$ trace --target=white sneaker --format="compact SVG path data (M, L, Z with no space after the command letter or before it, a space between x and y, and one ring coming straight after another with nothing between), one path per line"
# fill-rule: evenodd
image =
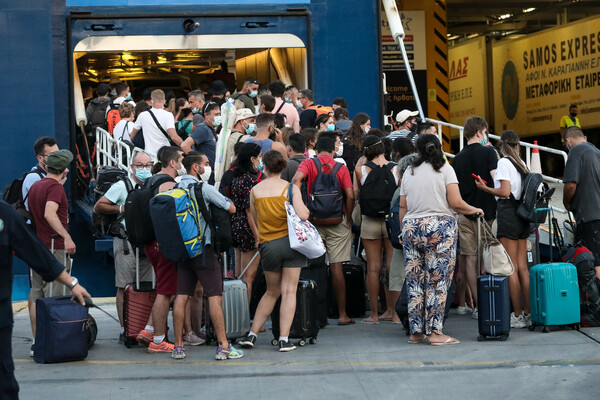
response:
M465 315L471 312L473 312L473 310L467 306L460 306L458 307L457 308L457 314L460 315Z
M526 314L523 312L524 321L525 321L527 327L531 326L532 324L531 318L531 314Z
M524 318L523 314L522 314L517 317L514 313L511 313L511 328L525 328L527 325Z
M476 307L473 311L472 316L473 319L478 319L478 310Z

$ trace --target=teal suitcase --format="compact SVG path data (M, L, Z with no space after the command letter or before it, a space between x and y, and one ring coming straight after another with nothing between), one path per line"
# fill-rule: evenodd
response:
M533 331L536 326L543 326L543 332L549 332L549 326L554 325L564 326L569 325L575 329L579 329L580 316L579 293L577 270L573 264L558 262L560 263L539 264L532 267L530 271L530 295L532 324L529 329Z

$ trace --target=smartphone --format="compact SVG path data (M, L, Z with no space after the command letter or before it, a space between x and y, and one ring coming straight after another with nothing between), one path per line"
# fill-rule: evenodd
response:
M479 176L475 174L472 174L472 177L475 179L479 178L480 179L481 179L483 183L487 185L487 182L484 180Z

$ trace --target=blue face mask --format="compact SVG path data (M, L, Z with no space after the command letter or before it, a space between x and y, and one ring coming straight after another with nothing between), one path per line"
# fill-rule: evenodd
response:
M328 124L327 127L327 131L334 131L335 129L335 125L333 124Z
M292 99L290 98L285 98L285 102L288 103L292 103Z
M195 114L197 114L199 110L197 110L199 109L195 107L192 109L192 113Z
M213 122L213 126L216 127L220 126L222 122L222 120L221 116L215 116Z
M486 145L488 141L487 136L485 136L483 140L481 140L480 144L484 146Z
M129 94L125 97L125 101L131 101L132 99L131 93L127 93Z
M255 129L256 125L254 123L250 123L245 129L246 133L249 134L253 133Z
M259 171L263 171L264 166L263 164L262 157L259 161L259 163L256 167L257 170Z
M149 168L137 168L135 172L135 174L136 178L140 180L141 182L145 182L146 180L152 176L151 169Z
M250 91L249 93L249 97L254 98L257 96L258 92L256 91Z

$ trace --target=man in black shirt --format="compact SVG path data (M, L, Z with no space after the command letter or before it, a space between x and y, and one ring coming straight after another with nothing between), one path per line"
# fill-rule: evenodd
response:
M12 306L11 301L13 277L12 272L12 262L13 252L48 282L58 280L69 287L77 301L84 305L84 297L91 297L84 287L79 284L77 280L66 272L64 267L50 252L25 223L23 218L6 202L0 200L0 272L3 276L0 280L0 339L4 344L0 349L0 377L0 399L17 399L19 388L14 375L14 367L11 342L13 322Z
M465 202L484 211L487 222L491 225L496 215L496 201L493 196L477 189L473 175L478 175L486 182L489 187L494 187L493 176L497 167L497 159L496 152L490 147L486 146L488 125L483 118L474 116L466 120L464 134L467 139L467 146L452 160L452 166L456 173L459 184L460 193ZM477 222L475 217L460 215L458 225L459 229L460 251L461 260L465 261L461 265L465 267L468 284L472 294L475 306L477 302L477 277L480 273L477 269L478 240L477 231ZM474 309L473 318L477 318L478 309ZM461 303L459 311L464 310L464 304Z

